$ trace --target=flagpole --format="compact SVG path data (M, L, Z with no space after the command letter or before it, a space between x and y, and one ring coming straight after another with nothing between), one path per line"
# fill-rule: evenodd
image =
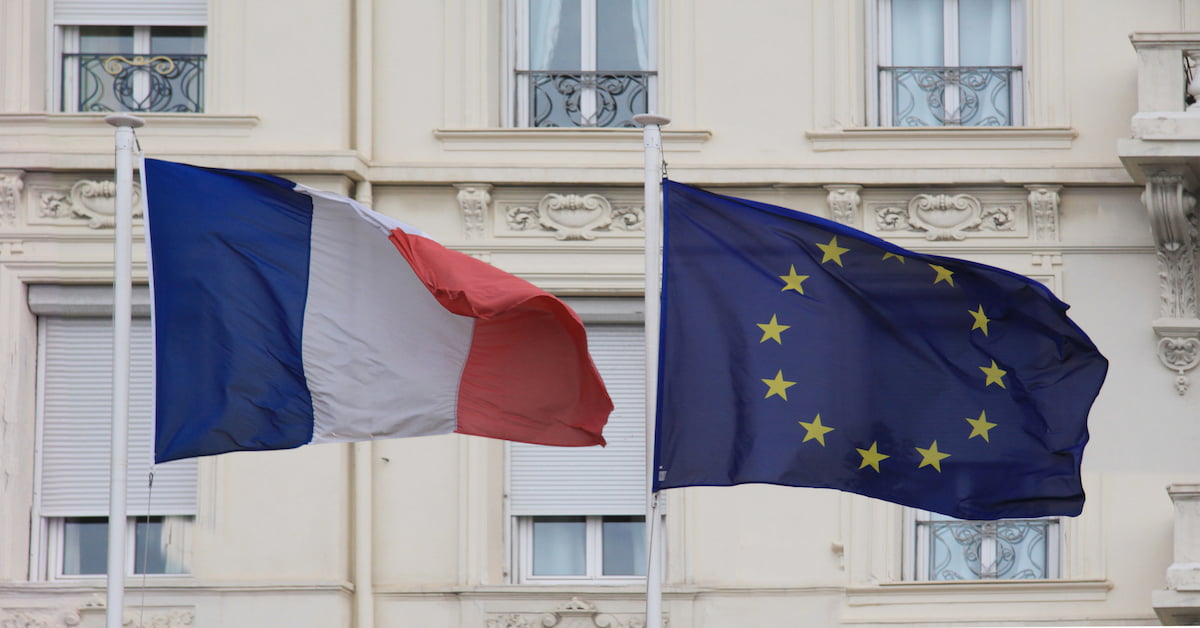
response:
M112 114L104 120L115 128L115 184L114 277L112 402L109 515L108 522L106 628L121 628L123 624L126 559L126 486L128 447L128 429L132 271L132 210L134 129L144 125L143 119L127 114Z
M646 534L647 561L646 584L646 628L662 628L662 595L664 559L665 555L658 498L653 491L655 422L657 403L658 356L661 277L661 254L662 220L661 209L662 151L661 126L669 124L670 118L654 114L640 114L633 117L634 121L643 125L644 169L645 281L644 285L645 335L646 461Z

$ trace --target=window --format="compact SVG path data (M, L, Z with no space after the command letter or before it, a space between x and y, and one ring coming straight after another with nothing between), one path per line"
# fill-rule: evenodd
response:
M521 127L633 127L633 115L647 112L655 100L655 79L651 21L652 3L647 0L513 0L516 40L514 48L513 95L513 125Z
M186 559L191 521L191 517L129 517L127 528L127 574L186 574ZM50 550L48 564L53 579L98 575L103 577L107 570L107 517L64 517L50 519L47 524Z
M922 511L908 511L912 522L912 560L908 561L910 579L922 581L1050 579L1060 577L1060 525L1057 518L1017 519L990 521L965 521Z
M544 516L523 518L520 522L521 545L527 554L520 560L524 570L520 575L520 581L581 579L596 580L645 576L646 562L644 516Z
M588 325L589 349L614 401L614 410L605 429L607 447L559 448L517 443L509 443L508 510L513 519L512 580L521 583L580 582L618 584L636 581L645 576L645 448L644 345L643 327L639 324L596 324L597 312L589 312L590 304L570 301Z
M1022 123L1022 101L1023 4L1021 0L877 0L877 83L878 110L872 113L879 126L913 127L948 126L1016 126Z
M36 578L49 579L86 577L106 573L112 353L112 322L101 316L112 310L110 287L34 285L29 290L29 307L39 318L38 377L38 451L34 506L32 562ZM152 336L144 305L135 306L141 314L132 324L129 435L127 562L131 574L187 574L189 535L196 502L196 460L177 461L154 467L153 487L147 481L152 465ZM135 303L149 301L146 290L135 290Z
M156 3L149 0L101 0L94 2L75 0L56 0L54 11L61 54L60 67L56 68L59 106L63 112L109 112L113 111L199 113L204 109L206 3L202 0L174 0Z

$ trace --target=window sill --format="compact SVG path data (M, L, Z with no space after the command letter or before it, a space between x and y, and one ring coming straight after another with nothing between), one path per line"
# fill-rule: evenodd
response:
M993 603L1097 602L1104 602L1113 584L1106 580L1056 580L1044 580L950 581L885 583L874 586L848 588L846 592L848 606L870 606L907 604L934 605Z
M142 133L161 133L167 136L187 137L191 136L202 137L220 136L229 137L246 137L259 122L258 116L248 115L184 114L172 113L137 113L147 124ZM71 137L112 136L112 128L103 122L105 113L38 113L34 114L0 114L0 126L6 134L25 135L33 134Z
M441 141L446 150L467 151L608 151L639 152L643 150L641 128L489 128L485 129L438 129L434 131L435 137ZM673 130L663 129L664 143L669 143L672 152L696 152L712 136L711 131L691 130Z
M1028 149L1069 149L1078 134L1074 129L1067 127L936 127L920 128L898 127L858 127L845 129L811 130L805 133L815 151L862 150L945 150L962 149L967 150Z

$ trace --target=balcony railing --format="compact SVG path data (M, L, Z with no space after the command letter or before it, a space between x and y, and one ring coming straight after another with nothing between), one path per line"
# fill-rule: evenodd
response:
M1042 519L1038 520L1007 520L982 522L962 521L931 521L918 523L918 529L928 535L928 580L1025 579L1042 579L1054 577L1050 569L1049 550L1053 541L1050 537L1057 529L1057 521Z
M199 113L203 111L203 92L205 55L63 54L63 111L106 112L114 111Z
M527 119L522 121L532 127L635 127L632 116L648 112L650 85L655 73L642 71L618 72L552 71L517 71L517 76L526 95Z
M964 67L914 67L880 66L881 114L885 125L905 127L950 126L1012 126L1014 122L1014 79L1019 78L1021 67L1011 66Z

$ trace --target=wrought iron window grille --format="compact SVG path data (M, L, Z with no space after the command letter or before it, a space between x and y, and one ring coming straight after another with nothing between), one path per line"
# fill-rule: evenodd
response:
M631 118L635 115L648 112L650 82L657 73L650 71L516 71L518 79L527 82L529 104L528 127L637 127Z
M927 572L922 579L937 581L958 580L997 580L1044 579L1056 577L1051 556L1052 535L1057 532L1058 522L1052 519L1016 519L984 522L948 520L922 521L917 523L919 535L927 535Z
M110 112L115 111L150 112L202 113L205 55L88 54L63 53L64 98L63 109L84 112ZM73 96L74 103L64 101Z
M880 90L890 95L891 109L882 113L890 126L907 127L950 126L1013 126L1014 80L1019 80L1021 66L880 66Z

